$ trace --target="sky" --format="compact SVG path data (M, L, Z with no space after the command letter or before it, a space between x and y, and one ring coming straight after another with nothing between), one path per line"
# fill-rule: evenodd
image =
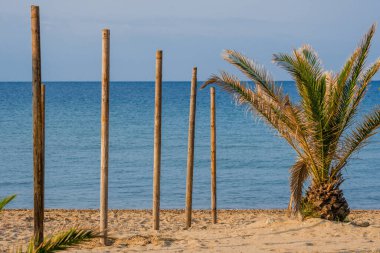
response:
M319 54L327 70L338 71L361 39L372 23L380 21L380 1L376 0L260 0L193 0L189 1L169 0L67 0L63 1L53 0L36 1L18 0L0 0L0 81L31 81L31 54L30 5L40 5L42 66L42 81L95 81L101 78L101 30L109 27L111 34L111 81L147 81L154 80L155 62L155 52L159 49L163 49L163 81L183 81L190 80L193 65L198 67L198 80L204 80L212 74L224 69L241 77L234 68L220 58L223 49L234 49L262 64L271 72L276 80L290 80L290 76L272 63L272 53L288 52L305 44L310 44ZM380 57L380 30L374 37L369 59L369 63ZM374 79L380 79L379 73Z

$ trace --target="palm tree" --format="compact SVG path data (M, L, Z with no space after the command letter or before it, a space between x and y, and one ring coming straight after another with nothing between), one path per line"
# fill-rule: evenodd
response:
M370 137L376 133L376 129L380 126L380 106L365 116L359 124L356 115L358 108L366 93L369 83L380 67L380 58L365 69L366 60L376 25L372 25L357 48L338 73L329 72L324 70L321 62L314 50L307 45L295 50L290 54L274 54L273 61L288 72L294 80L300 97L299 103L294 103L273 80L270 74L260 65L233 50L224 51L223 58L236 67L254 83L254 88L250 88L248 83L241 82L237 77L223 71L218 75L213 75L203 84L202 89L210 84L215 84L232 95L238 104L245 106L261 118L279 133L296 152L297 158L290 170L290 186L291 194L288 208L294 215L305 208L322 218L343 221L351 211L340 187L343 181L342 170L352 155L365 145ZM310 179L310 185L303 196L303 189L306 179Z

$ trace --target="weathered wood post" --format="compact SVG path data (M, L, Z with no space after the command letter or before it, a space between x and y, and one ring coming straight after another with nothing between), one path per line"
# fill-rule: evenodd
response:
M211 86L210 91L210 127L211 133L210 133L211 155L211 199L212 219L214 224L217 223L217 207L216 185L216 132L215 111L215 88Z
M31 6L31 22L32 44L32 91L33 95L32 99L33 121L33 160L34 182L34 237L35 239L34 244L36 248L43 240L44 232L44 173L42 140L41 92L41 61L40 38L40 31L39 6Z
M160 177L161 155L161 115L162 93L162 51L158 50L156 53L156 67L155 90L155 112L154 135L154 157L153 180L153 230L159 230L159 226L160 198Z
M188 148L187 167L187 171L186 194L186 206L185 210L186 220L186 228L190 228L192 219L192 202L193 180L193 176L194 154L194 145L195 127L196 105L197 81L197 69L198 68L194 67L192 73L191 89L190 100L189 123L188 138Z
M42 184L44 187L45 178L45 85L43 84L41 84L41 140L42 160L43 167L42 180ZM44 188L43 186L42 188L42 193L44 197ZM42 205L44 208L44 198L42 200Z
M109 141L109 96L110 54L110 31L107 29L102 29L102 74L101 91L102 89L101 98L101 154L100 197L100 232L103 235L100 240L102 244L107 245L107 236L108 214L108 163Z

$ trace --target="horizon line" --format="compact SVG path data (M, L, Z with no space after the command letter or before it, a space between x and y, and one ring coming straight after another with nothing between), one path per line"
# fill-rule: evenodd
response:
M73 80L64 80L54 81L50 80L48 81L44 81L40 83L49 83L56 82L54 83L63 82L89 82L87 83L94 82L101 82L101 80L89 80L85 81ZM155 80L113 80L109 82L111 83L114 82L155 82ZM28 82L32 82L31 80L13 81L4 81L0 80L0 83L13 83ZM162 80L162 82L191 82L191 80L170 80L166 81ZM276 81L275 79L275 82L296 82L293 80L280 80ZM241 80L241 82L252 82L254 81L248 80ZM379 82L380 80L380 79L378 80L371 80L371 82ZM205 80L199 80L196 82L205 82Z

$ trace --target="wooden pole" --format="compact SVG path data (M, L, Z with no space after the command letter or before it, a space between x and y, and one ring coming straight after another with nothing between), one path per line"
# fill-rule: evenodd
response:
M43 170L42 177L42 184L44 187L45 178L45 85L43 84L41 84L41 140L42 160L42 165ZM42 205L44 208L44 198L42 198ZM44 188L43 186L42 189L42 194L44 197Z
M154 135L154 151L153 186L153 230L159 230L159 223L160 201L160 177L161 155L161 115L162 93L162 51L158 50L156 53L156 69L155 92L155 112Z
M186 220L186 228L190 228L192 219L192 200L193 180L193 176L194 154L194 145L195 127L196 105L197 80L197 69L198 68L194 67L192 73L191 89L190 102L189 122L188 139L188 148L187 167L187 171L186 194L186 206L185 210Z
M44 184L43 180L44 178L42 140L41 93L41 62L40 39L40 31L39 6L31 6L31 22L32 44L32 91L33 95L32 99L33 121L33 160L34 182L34 228L35 248L43 241L44 223L43 225L44 215L44 190L43 192Z
M216 132L215 111L215 88L211 86L210 91L210 127L211 132L210 136L211 152L211 199L212 219L214 224L217 223L217 209L216 182Z
M108 163L109 141L109 86L110 64L110 31L107 29L102 29L102 81L101 85L102 89L101 100L101 160L100 193L100 232L103 235L100 240L103 245L107 245L107 236L108 214Z

